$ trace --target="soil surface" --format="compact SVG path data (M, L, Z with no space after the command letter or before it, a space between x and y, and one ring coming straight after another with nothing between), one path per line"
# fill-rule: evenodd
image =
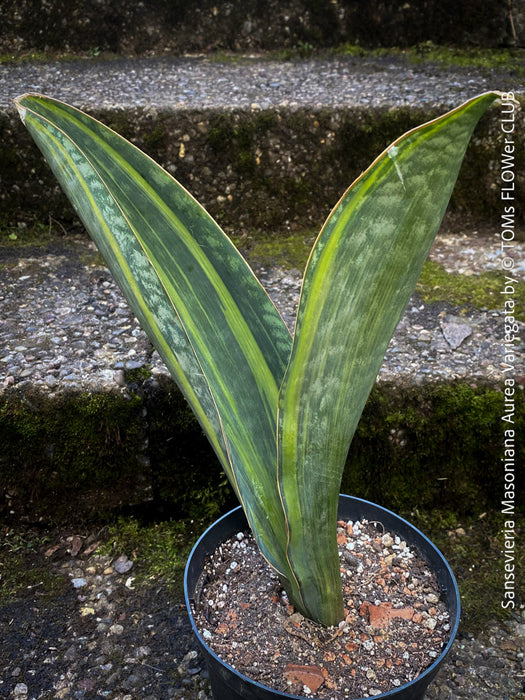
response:
M10 591L5 603L6 592L3 588L2 566L8 559L5 547L0 550L0 698L38 699L65 698L92 700L105 697L114 700L163 700L169 698L197 699L202 688L207 688L206 678L180 592L175 593L165 582L136 583L137 565L131 554L115 557L98 554L96 547L105 539L103 530L84 536L65 536L55 531L44 535L49 542L46 548L22 557L21 564L39 574L30 585L25 584L17 591ZM4 544L28 536L6 528Z
M277 577L261 556L253 539L248 533L239 533L220 547L205 566L202 583L197 586L196 618L200 633L218 656L244 675L280 692L339 700L379 695L414 680L441 655L450 638L451 619L434 574L416 552L396 535L386 531L381 523L357 522L339 522L337 535L346 616L338 626L326 628L305 618L290 605Z

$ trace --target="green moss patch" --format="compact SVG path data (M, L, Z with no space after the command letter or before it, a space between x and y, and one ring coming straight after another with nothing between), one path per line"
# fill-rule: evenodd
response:
M117 557L123 552L131 553L134 561L133 573L136 578L134 585L151 585L156 581L161 581L177 594L182 596L182 583L185 564L188 556L195 542L212 520L170 520L147 524L133 518L121 518L108 526L106 541L98 548L98 553Z
M487 271L472 275L448 272L438 263L428 260L424 266L416 290L424 302L429 303L446 301L457 306L467 306L479 309L497 310L502 308L501 292L504 287L505 274L500 271ZM278 236L262 233L246 239L234 239L238 246L245 249L247 257L254 262L265 266L278 265L304 270L312 246L317 234L305 232L294 232L284 236ZM517 287L514 297L517 309L516 317L521 320L525 320L525 289L522 285Z
M147 422L148 456L150 466L151 494L153 500L163 511L177 517L186 516L196 519L203 518L214 519L237 503L232 490L207 439L185 400L172 381L167 378L159 378L155 384L140 388L143 408Z
M9 247L42 246L55 239L56 231L51 223L47 225L41 222L38 222L29 226L25 224L17 225L5 221L0 223L0 245L2 248Z
M435 63L448 68L472 68L493 73L495 70L510 71L517 76L525 76L525 50L521 48L502 48L456 47L436 44L431 41L426 41L411 47L401 48L392 47L386 48L365 48L357 44L344 44L335 49L335 53L352 56L370 58L378 58L387 57L402 58L413 64Z
M502 298L501 293L504 288L505 273L498 271L483 272L477 275L451 274L446 272L441 265L432 261L426 261L418 284L417 289L423 300L428 303L440 301L447 301L459 306L466 305L477 308L502 309ZM517 309L515 316L519 319L525 320L525 287L521 285L516 287L514 299Z
M31 513L38 518L47 515L58 519L71 517L72 513L86 513L102 510L104 502L115 503L141 493L145 487L143 470L137 458L143 452L144 430L138 397L124 398L116 394L65 394L55 398L33 390L22 393L11 391L0 396L0 441L2 448L0 459L0 484L6 492L14 496L21 511Z
M504 403L501 389L491 386L472 386L469 382L456 382L401 388L397 386L380 384L374 388L366 405L351 446L342 486L343 492L362 497L390 508L399 513L409 513L415 509L430 510L434 509L454 511L459 517L478 515L481 509L500 509L504 493L503 451L505 423L501 421ZM523 390L517 390L513 428L517 436L525 434L525 402ZM525 456L525 447L516 440L515 452L516 466ZM515 473L516 493L522 493L524 476L517 467ZM525 503L518 500L515 507L525 510Z
M263 232L250 235L244 238L232 236L234 243L245 253L247 258L255 265L271 266L275 265L303 270L305 266L311 249L316 238L317 233L304 231L297 231L284 236L277 236Z
M516 28L510 20L512 16L507 4L497 0L462 3L445 0L404 4L372 2L356 4L348 2L336 4L333 0L288 0L285 4L272 0L262 3L255 0L209 0L196 4L172 0L151 0L147 3L122 4L111 0L102 0L93 6L79 1L50 0L42 5L33 0L20 0L15 4L9 2L3 11L3 51L10 54L73 51L94 57L108 52L129 55L152 55L198 53L220 50L230 52L250 52L291 47L304 56L315 47L332 47L345 42L367 46L404 46L432 42L466 46L507 46L516 42L516 29L519 34L518 8L514 9Z
M66 393L54 397L35 391L7 391L0 395L0 490L10 495L16 515L58 524L69 521L72 517L105 521L125 506L147 503L160 513L176 513L178 517L216 517L233 502L233 493L202 430L173 382L166 377L151 383L148 368L127 372L128 392ZM5 503L0 502L0 518Z
M42 552L49 540L46 534L24 529L19 531L11 528L4 527L0 547L0 606L21 598L28 597L47 600L66 592L68 588L67 579L51 569Z
M54 398L5 394L0 399L0 489L11 497L0 505L0 517L13 509L16 518L41 519L48 523L70 522L72 518L108 522L119 512L178 518L213 519L236 504L233 493L201 429L173 383L166 378L155 390L126 397L117 395L76 395ZM496 386L475 386L459 382L409 387L377 384L368 401L351 447L342 486L344 492L372 500L400 512L437 508L453 511L460 517L479 513L479 509L498 509L502 498L503 392ZM515 394L515 435L525 433L525 402L520 388ZM525 457L525 447L516 444L516 464ZM517 493L523 476L516 472Z

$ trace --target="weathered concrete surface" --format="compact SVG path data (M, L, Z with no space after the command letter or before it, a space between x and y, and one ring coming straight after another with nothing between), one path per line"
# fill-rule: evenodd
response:
M98 63L80 62L0 67L0 176L2 180L0 199L4 221L24 225L56 219L68 225L76 218L47 167L16 115L11 99L26 91L40 91L84 108L136 144L164 166L228 229L240 232L247 230L285 231L291 228L318 228L348 186L385 147L405 131L488 89L519 90L512 74L483 74L461 70L444 70L434 66L409 66L395 58L360 60L349 56L330 60L308 60L289 63L246 58L232 64L200 59L135 59ZM456 220L477 226L496 222L501 214L495 185L499 178L501 133L499 109L495 106L475 131L449 210ZM525 164L523 114L516 110L515 147L516 200L518 212L525 213Z
M82 52L97 53L107 51L122 55L157 55L207 52L215 50L242 51L294 48L329 47L348 42L368 46L408 46L430 41L441 44L493 47L508 46L523 46L525 31L524 0L507 2L496 0L414 0L407 2L368 0L364 3L353 0L269 0L203 0L197 4L180 0L150 0L140 3L124 3L119 0L99 0L92 2L81 0L3 0L0 10L0 53L30 53L35 51Z

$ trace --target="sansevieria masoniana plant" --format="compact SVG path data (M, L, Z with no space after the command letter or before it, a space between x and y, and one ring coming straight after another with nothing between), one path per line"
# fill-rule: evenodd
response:
M492 92L478 96L439 118L405 133L382 153L345 193L326 221L311 252L305 272L294 337L247 264L213 219L177 181L136 147L85 113L52 98L29 94L15 100L22 119L101 252L136 315L199 419L242 505L261 552L278 574L294 607L305 616L330 626L344 617L336 532L339 487L349 445L393 332L412 293L443 216L474 127L499 94Z

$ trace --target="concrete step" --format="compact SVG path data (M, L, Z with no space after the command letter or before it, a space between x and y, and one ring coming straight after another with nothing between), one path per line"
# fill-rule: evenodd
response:
M245 58L230 62L193 58L145 59L0 66L1 205L4 223L21 227L49 221L50 216L68 227L76 218L11 106L13 97L27 91L42 92L82 107L137 144L178 178L226 229L238 232L260 230L275 233L308 228L318 230L332 207L355 177L390 143L403 132L484 91L496 88L519 93L513 74L442 69L434 65L411 65L396 57L361 59L348 56L287 62ZM500 165L501 115L496 106L479 126L470 147L451 203L449 220L476 227L497 223L501 214L497 186ZM515 112L516 180L521 183L525 169L523 114ZM520 185L516 191L518 216L523 219L525 193Z
M2 32L0 47L2 53L23 54L46 51L129 54L153 55L205 52L212 50L240 51L296 49L306 53L313 48L337 46L346 42L363 46L409 46L427 42L440 44L494 47L525 45L525 5L523 0L515 0L510 4L492 0L472 0L468 3L445 0L406 3L369 1L361 4L350 0L269 0L204 0L198 3L158 0L149 0L145 3L122 3L117 0L100 0L94 5L76 0L66 3L59 0L49 0L35 11L33 3L28 0L4 0L0 13Z
M119 390L127 386L126 375L138 376L143 368L148 376L168 375L165 366L150 344L92 243L82 236L72 236L35 246L0 247L0 389L33 387L52 395L70 391ZM418 385L428 382L459 379L503 381L505 374L503 339L504 334L502 294L507 284L501 274L501 260L504 254L496 238L452 234L439 237L430 254L431 263L440 266L442 277L420 286L409 304L388 350L379 380ZM289 326L293 330L301 286L300 270L273 266L254 260L254 269ZM525 310L519 287L525 280L525 243L517 241L513 245L515 289L508 296L515 301L515 315L525 319ZM454 297L454 281L497 272L501 275L486 290L485 296ZM452 284L448 296L438 295L434 285L444 285L447 277ZM305 259L309 245L304 244Z
M5 507L16 500L17 510L46 518L59 511L67 519L73 511L98 515L121 504L149 501L179 515L195 512L207 498L208 508L222 510L232 499L212 452L164 366L135 321L109 273L86 238L79 235L32 248L0 248L0 489L6 493ZM401 494L399 484L408 477L407 464L420 458L422 467L416 502L428 507L438 496L446 507L469 508L474 502L494 505L496 473L490 468L499 457L503 405L501 389L505 376L505 318L497 293L491 308L478 309L449 302L424 302L421 292L413 297L390 345L374 392L368 403L356 437L345 479L350 492L405 509L414 492ZM432 252L431 260L458 274L495 270L502 255L496 240L453 235L439 238ZM259 266L258 273L287 319L293 317L300 289L299 271L272 268ZM517 378L513 417L518 429L525 421L522 379ZM517 242L514 252L522 281L525 244ZM367 459L378 453L373 480L369 478ZM516 357L523 355L523 342L514 342ZM444 461L444 450L451 450L452 459ZM450 479L444 492L440 479ZM512 377L520 373L518 359Z
M254 237L256 230L282 236L296 231L315 233L344 190L384 147L407 129L489 88L515 89L513 77L408 65L396 59L345 58L285 62L249 58L230 63L193 58L122 60L100 63L80 62L0 67L0 122L2 150L2 208L4 240L16 244L0 246L1 357L0 432L0 487L7 493L6 508L13 499L37 513L48 513L59 499L65 509L94 510L151 498L188 512L204 499L211 508L221 508L231 496L202 434L84 234L75 236L74 216L20 122L8 98L29 90L44 91L86 108L138 144L168 168L203 203L225 228ZM428 506L438 498L454 507L494 501L496 474L489 475L499 449L504 314L499 303L490 308L465 310L452 298L426 304L420 296L413 299L391 345L375 392L369 403L345 479L350 492L390 505L405 507L413 494L402 496L396 479L413 481L405 466L418 459L422 473L419 502ZM477 224L487 233L502 214L498 198L500 114L497 109L478 128L460 177L448 225L468 233L467 239L439 237L434 260L463 273L499 266L501 251L498 238L473 236ZM260 268L262 280L292 320L301 277L296 270ZM45 246L24 247L27 230L48 225L52 233ZM516 114L516 149L524 142L521 115ZM523 421L522 389L518 389L515 414ZM379 454L374 479L368 477L371 454ZM445 447L455 454L441 475ZM517 269L524 256L518 240L514 252ZM522 178L523 155L516 158L516 179ZM451 430L441 430L448 415L455 416ZM523 213L523 191L517 192L517 209ZM455 487L443 492L443 477ZM458 243L471 252L458 256ZM426 448L437 445L431 457Z

